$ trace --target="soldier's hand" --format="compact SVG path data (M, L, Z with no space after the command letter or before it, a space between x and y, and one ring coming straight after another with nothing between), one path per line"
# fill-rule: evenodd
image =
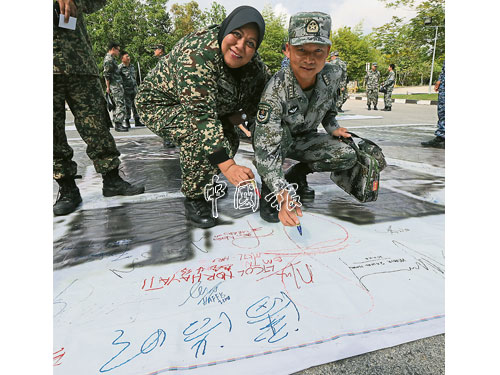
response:
M60 13L64 15L64 22L68 24L69 18L70 16L75 17L76 17L77 9L76 4L75 6L74 0L58 0L59 5L60 9Z
M106 91L109 95L110 93L110 88L108 87L107 86Z
M341 127L336 129L332 132L333 137L334 136L339 137L341 136L345 138L351 137L351 136L346 128Z
M434 91L438 92L437 91L439 90L440 82L441 81L437 81L434 87Z
M232 183L235 187L242 182L248 180L253 180L255 177L251 169L236 164L233 159L230 159L218 165L221 171L231 184Z
M283 190L278 196L278 200L281 201L281 207L279 212L278 217L281 223L286 226L296 226L300 224L300 222L297 216L303 217L301 209L297 204L297 202L293 201L287 191Z

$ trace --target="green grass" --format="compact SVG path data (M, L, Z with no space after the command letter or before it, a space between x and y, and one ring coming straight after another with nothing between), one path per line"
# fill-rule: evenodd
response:
M430 94L417 94L411 95L397 94L393 94L392 97L394 99L404 99L423 100L433 100L437 101L438 99L438 95L437 93L434 93Z

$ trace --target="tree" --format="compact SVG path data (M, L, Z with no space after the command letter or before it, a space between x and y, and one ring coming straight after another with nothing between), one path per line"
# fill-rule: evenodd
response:
M281 51L282 44L287 40L288 33L284 26L286 22L286 17L284 14L274 15L271 6L266 6L262 12L262 15L265 21L266 29L264 38L258 51L263 60L270 70L274 73L281 68L281 62L284 56Z
M211 3L211 9L202 12L202 27L206 27L210 26L214 24L220 24L226 17L226 11L225 7L215 1Z
M393 17L392 21L380 27L374 29L370 37L374 45L384 53L386 63L395 63L398 74L398 83L404 85L421 83L429 80L436 27L428 27L424 25L425 18L432 17L432 26L438 26L438 35L436 47L436 59L433 76L437 77L444 59L445 49L445 17L444 0L427 0L417 5L415 0L378 0L386 3L386 7L404 7L416 10L418 14L407 22L403 18Z
M87 27L99 69L102 70L103 58L107 51L107 45L112 40L118 42L123 49L130 53L134 66L139 61L143 75L156 64L156 60L152 55L151 45L160 43L167 44L168 36L172 29L172 22L166 8L167 0L148 0L144 2L137 0L110 0L101 10L90 15L86 15Z
M370 44L370 39L362 35L362 24L360 23L353 28L346 26L338 29L331 35L332 44L331 51L338 51L341 59L347 62L347 73L350 80L354 80L363 81L366 74L366 62L380 61L382 55Z

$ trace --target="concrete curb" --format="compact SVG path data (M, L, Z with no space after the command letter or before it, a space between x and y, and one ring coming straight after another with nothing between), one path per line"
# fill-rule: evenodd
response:
M404 99L392 99L393 103L408 104L431 105L437 105L439 101L435 100L424 100ZM365 101L368 99L364 96L360 96L350 95L349 96L350 99L361 100ZM378 99L382 99L384 98L380 98Z

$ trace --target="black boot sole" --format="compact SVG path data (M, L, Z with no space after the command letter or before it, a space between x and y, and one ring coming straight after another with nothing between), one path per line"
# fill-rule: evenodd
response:
M186 220L192 225L199 228L205 229L213 227L217 225L217 223L214 219L214 222L204 223L198 223L192 220L190 220L186 215Z
M261 211L260 213L260 217L265 221L271 223L279 223L280 221L278 215L278 213L276 213L276 216L269 214L265 213L264 215Z

